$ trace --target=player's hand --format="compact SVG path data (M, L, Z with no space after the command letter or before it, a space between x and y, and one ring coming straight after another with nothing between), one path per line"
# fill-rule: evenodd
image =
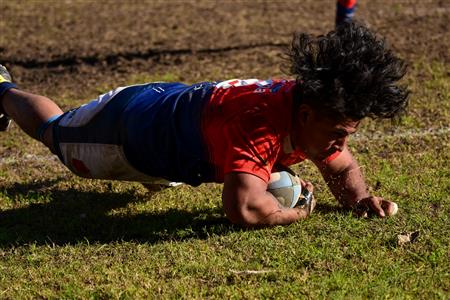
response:
M311 182L300 179L302 190L302 196L301 194L302 199L300 199L298 205L297 203L297 207L302 209L306 212L308 216L312 213L316 205L316 201L313 195L314 187L312 183ZM306 195L308 198L307 200L305 197Z
M314 187L312 183L308 181L304 181L303 179L300 179L302 190L305 189L306 189L312 193L313 193L314 189Z
M362 217L366 217L370 214L374 214L379 217L383 218L387 216L391 216L397 213L398 207L396 203L385 199L381 197L371 196L360 200L354 207L354 211L358 216Z

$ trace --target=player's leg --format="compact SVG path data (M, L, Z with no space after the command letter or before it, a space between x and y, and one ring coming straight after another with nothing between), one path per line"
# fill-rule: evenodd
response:
M0 65L4 76L0 78L0 119L9 122L9 118L13 119L28 135L41 141L54 152L71 171L80 176L90 178L135 181L165 186L174 186L178 184L162 178L150 176L141 172L129 163L123 148L122 134L124 130L120 121L125 108L137 93L148 88L148 84L131 86L118 88L102 95L85 105L65 113L51 100L43 96L37 95L19 90L12 83L9 75L4 67Z
M151 88L152 84L142 84L116 88L77 108L65 113L52 124L52 138L55 152L63 163L76 175L87 178L144 182L158 184L166 184L167 180L149 175L138 170L138 168L130 163L126 153L128 131L124 119L131 116L127 110L131 101L139 94Z
M0 130L3 131L7 129L11 118L30 136L41 141L50 148L52 144L51 138L51 134L47 134L45 130L50 120L54 117L62 114L62 110L51 100L43 96L33 94L17 89L11 78L10 74L4 66L0 65Z
M351 21L354 15L355 10L357 2L357 0L339 0L337 1L336 14L336 26L337 26L345 22L347 22Z

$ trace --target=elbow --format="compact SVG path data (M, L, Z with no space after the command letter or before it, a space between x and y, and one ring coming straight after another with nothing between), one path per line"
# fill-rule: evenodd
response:
M269 227L279 225L287 225L293 223L299 219L303 219L307 218L308 214L305 210L297 208L295 209L288 209L284 210L278 207L275 208L268 211L264 209L252 208L251 206L247 206L243 205L236 208L232 210L225 210L225 213L230 222L245 228L258 228Z
M231 223L237 225L244 227L254 227L257 223L251 213L249 206L249 199L247 194L246 197L237 197L237 195L231 195L235 197L228 197L223 194L223 209L226 216Z
M224 206L224 209L226 216L231 223L237 225L247 228L251 228L261 226L261 225L256 218L252 217L251 213L247 207L243 205L238 207L230 208L226 209Z

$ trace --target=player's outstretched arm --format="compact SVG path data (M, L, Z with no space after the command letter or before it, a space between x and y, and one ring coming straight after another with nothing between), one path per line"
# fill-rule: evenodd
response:
M358 164L346 146L343 151L337 158L326 164L321 162L315 162L322 174L328 186L335 197L344 207L354 209L360 216L366 216L368 211L375 213L378 217L383 217L395 214L398 206L393 202L383 199L383 198L370 195L367 186L360 168Z
M254 175L245 173L230 173L225 175L224 185L222 198L223 202L223 207L226 215L231 222L246 227L259 227L290 224L300 219L305 219L308 215L307 210L299 208L287 208L282 206L267 190L267 183L260 178Z

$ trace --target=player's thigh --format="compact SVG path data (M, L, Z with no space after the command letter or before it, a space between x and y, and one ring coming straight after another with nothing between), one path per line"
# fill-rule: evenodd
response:
M130 164L124 152L121 122L123 112L132 97L142 86L131 86L114 90L100 96L91 102L64 114L52 127L52 134L49 133L48 142L52 143L51 147L65 165L74 173L82 177L100 179L136 181L143 182L151 182L158 181L158 178L150 176L139 171Z

